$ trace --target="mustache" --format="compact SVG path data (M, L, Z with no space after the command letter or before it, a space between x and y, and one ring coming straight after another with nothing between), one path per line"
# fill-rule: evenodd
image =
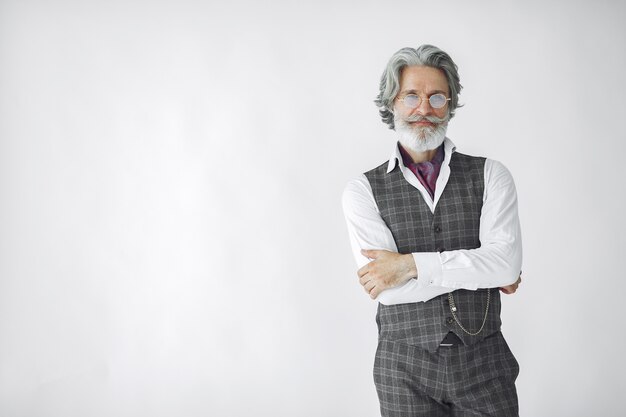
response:
M434 117L436 116L431 116L411 115L413 116L408 116L403 120L408 123L415 122L427 121L432 123L439 124L446 122L449 119L446 117L442 118Z

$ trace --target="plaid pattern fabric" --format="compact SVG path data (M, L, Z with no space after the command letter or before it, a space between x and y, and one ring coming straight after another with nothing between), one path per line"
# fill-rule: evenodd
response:
M491 301L485 327L479 335L471 336L462 331L451 315L447 294L428 301L387 306L379 304L376 318L379 330L379 341L374 367L374 378L380 402L382 417L450 416L482 416L505 417L518 415L517 396L514 383L520 369L500 332L500 295L498 289L476 291L458 290L453 292L458 318L466 329L474 333L480 328L486 309L487 291L491 291ZM405 180L398 166L388 174L386 163L366 173L381 215L391 231L401 253L426 252L480 248L479 231L484 185L484 159L453 152L450 163L450 178L434 212L430 212L420 193ZM440 343L450 330L458 335L464 344L451 347L439 347Z
M375 360L374 377L380 402L381 415L385 417L453 416L514 417L518 416L518 405L515 382L519 372L519 366L500 332L496 332L479 343L469 346L459 346L447 348L441 348L435 353L407 344L384 340L380 340Z
M428 252L463 249L472 249L480 247L479 231L484 185L484 158L472 157L456 152L451 155L449 180L433 214L418 191L406 181L398 166L388 174L386 163L365 174L371 185L374 197L382 217L391 231L400 253ZM434 353L447 333L452 330L466 345L472 345L500 329L500 295L498 289L491 289L491 298L488 317L483 332L473 337L462 331L451 314L446 294L425 302L391 305L378 305L377 321L380 339L400 342L421 347ZM466 329L473 333L480 328L485 314L488 290L471 291L458 289L453 294L457 309L456 315Z

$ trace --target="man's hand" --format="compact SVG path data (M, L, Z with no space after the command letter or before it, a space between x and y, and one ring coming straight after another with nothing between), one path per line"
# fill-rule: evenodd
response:
M417 276L417 271L412 254L401 254L384 250L361 250L361 254L373 260L358 270L359 281L371 298L375 299L383 290L401 285L410 279Z
M501 287L500 290L501 291L506 294L511 294L515 293L518 287L521 282L521 275L520 275L515 283L504 287Z

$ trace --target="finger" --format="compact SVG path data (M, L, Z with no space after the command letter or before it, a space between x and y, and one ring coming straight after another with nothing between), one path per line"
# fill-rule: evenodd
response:
M370 294L370 298L374 299L378 296L380 292L377 286L376 286L374 287L373 287L369 294Z
M371 298L373 299L377 298L379 294L389 287L383 283L379 282L375 282L375 284L370 293Z
M370 293L372 289L376 286L376 283L372 280L370 280L363 285L367 292Z
M369 262L368 264L360 268L357 272L357 274L359 277L360 278L367 274L367 273L369 270Z
M361 250L361 254L366 257L370 259L375 259L379 256L380 250Z
M513 284L505 287L507 291L506 290L506 294L512 294L516 292L518 286L517 284Z

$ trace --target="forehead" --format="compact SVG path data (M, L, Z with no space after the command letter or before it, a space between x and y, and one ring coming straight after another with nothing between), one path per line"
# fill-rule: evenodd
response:
M408 66L403 68L400 74L400 92L405 92L412 91L427 94L437 91L449 93L448 83L444 73L441 69L425 66Z

